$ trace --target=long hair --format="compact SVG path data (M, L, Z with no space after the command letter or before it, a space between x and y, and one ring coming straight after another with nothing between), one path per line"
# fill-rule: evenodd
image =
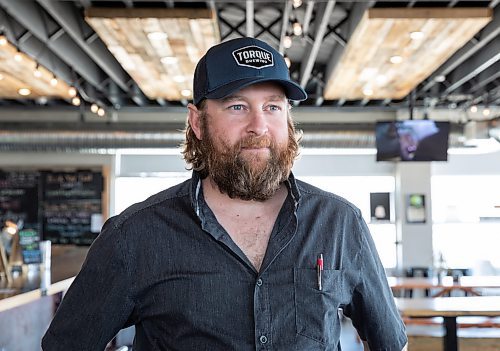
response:
M196 136L187 119L185 131L185 141L182 146L183 150L182 152L184 159L188 164L187 169L191 169L199 172L201 177L204 178L209 175L209 171L206 160L207 160L206 155L203 150L201 141ZM298 156L300 151L300 147L299 143L302 138L302 131L296 131L294 123L291 114L288 109L287 113L288 121L287 123L288 127L288 147L291 151L295 160ZM203 100L197 107L200 113L201 125L206 125L207 121L206 104L206 100Z

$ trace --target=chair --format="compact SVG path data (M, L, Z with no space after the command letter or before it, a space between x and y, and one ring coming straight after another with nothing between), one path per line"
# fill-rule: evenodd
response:
M423 277L427 278L431 276L431 268L427 267L410 267L406 269L405 273L406 277ZM405 296L410 298L413 297L413 289L409 289L405 291ZM430 290L425 288L424 293L426 297L430 297Z

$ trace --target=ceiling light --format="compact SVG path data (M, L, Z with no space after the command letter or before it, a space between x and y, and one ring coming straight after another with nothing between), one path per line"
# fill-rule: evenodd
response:
M410 38L413 40L419 40L424 38L424 33L421 31L412 31L414 32L410 32Z
M168 37L167 33L157 31L159 32L152 32L147 34L148 38L153 41L164 40L168 38Z
M18 62L22 61L22 57L20 53L16 53L14 56L14 60Z
M482 112L483 116L487 117L488 116L489 116L491 112L489 108L485 108Z
M293 23L292 28L293 32L295 36L300 36L302 33L302 25L297 21Z
M284 59L286 64L289 69L291 65L291 61L289 57L287 56L285 56Z
M99 111L99 107L98 105L94 103L95 104L92 104L90 108L91 112L96 113L97 113L98 109Z
M34 76L38 78L39 78L43 75L42 74L41 70L40 70L38 65L37 64L33 73Z
M52 86L56 86L58 83L58 81L54 75L53 77L50 81L50 83Z
M38 104L43 105L47 104L48 100L46 97L42 96L40 97L35 100Z
M470 107L470 112L475 113L479 110L478 109L476 105L474 105Z
M300 7L302 4L302 0L293 0L293 7L296 8Z
M97 111L97 115L101 117L103 117L105 114L105 110L103 108L99 108Z
M1 73L0 75L0 80L3 80L4 78L4 77Z
M439 75L435 77L434 80L436 82L444 82L446 78L445 75Z
M31 90L28 88L20 88L18 91L19 94L23 96L27 96L31 94Z
M71 103L75 106L79 106L81 103L81 101L79 97L77 96L76 96L72 98Z
M7 43L7 38L6 40L5 36L1 35L3 36L0 36L0 46L5 46Z
M70 87L68 90L68 92L69 96L74 97L77 95L77 91L75 87Z
M292 46L292 39L289 35L285 35L287 36L284 36L283 40L283 44L284 48L288 49L289 48Z
M170 56L166 56L161 58L160 61L165 64L176 64L178 62L178 58Z
M382 86L386 84L388 80L387 76L382 74L378 74L376 78L376 82L378 86Z
M186 80L185 76L181 75L177 75L173 77L173 80L178 83L181 83L185 81Z
M403 60L403 58L402 57L398 55L395 55L390 57L390 62L394 64L398 64L402 62Z
M370 87L366 87L364 88L363 89L363 93L365 96L369 96L373 95L374 92L373 91Z
M181 92L181 95L185 97L190 97L191 95L191 90L187 89L183 89Z

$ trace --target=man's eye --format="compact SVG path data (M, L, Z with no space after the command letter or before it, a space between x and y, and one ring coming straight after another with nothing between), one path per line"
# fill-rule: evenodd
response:
M269 105L268 108L271 111L281 111L281 107L277 105Z
M244 105L238 104L236 105L232 105L228 107L228 109L236 111L241 111L245 109Z

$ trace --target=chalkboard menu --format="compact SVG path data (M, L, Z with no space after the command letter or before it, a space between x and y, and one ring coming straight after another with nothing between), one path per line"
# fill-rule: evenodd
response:
M55 244L67 244L90 245L97 236L101 229L103 208L102 203L103 177L101 172L89 170L63 171L0 171L0 226L4 225L7 220L17 223L19 231L24 230L26 249L26 256L24 260L38 260L35 242L39 242L40 238L50 241Z
M21 171L0 171L0 224L2 227L7 220L11 221L17 224L21 228L30 229L40 232L38 202L39 204L39 172Z
M101 172L85 171L76 172L42 172L41 177L42 192L43 238L57 244L66 244L89 245L97 236L100 230L100 224L102 220L102 204L103 178Z

